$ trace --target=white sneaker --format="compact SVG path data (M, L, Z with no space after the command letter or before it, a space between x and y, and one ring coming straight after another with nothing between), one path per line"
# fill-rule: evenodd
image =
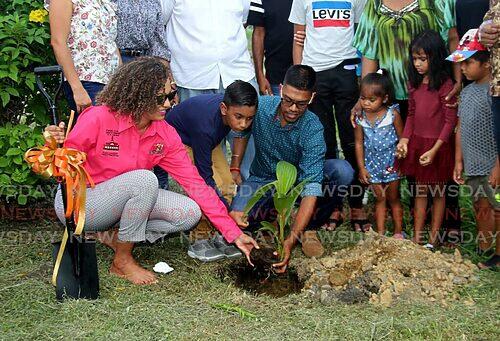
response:
M203 262L208 262L220 260L226 258L225 254L220 251L210 240L197 240L189 246L188 251L188 255L192 258L198 259Z
M231 244L227 243L222 235L218 233L216 233L212 240L214 246L222 253L228 258L237 258L242 256L242 254L238 248Z

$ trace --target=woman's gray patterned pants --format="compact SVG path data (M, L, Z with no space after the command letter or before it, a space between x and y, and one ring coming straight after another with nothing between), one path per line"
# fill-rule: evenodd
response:
M110 229L119 223L118 237L119 241L137 242L146 240L152 242L170 233L189 230L197 224L201 216L200 208L193 200L186 196L158 188L158 181L153 172L146 170L135 170L120 175L99 184L93 189L87 188L85 231L104 231ZM61 222L65 222L61 192L59 188L56 194L55 201L55 210Z

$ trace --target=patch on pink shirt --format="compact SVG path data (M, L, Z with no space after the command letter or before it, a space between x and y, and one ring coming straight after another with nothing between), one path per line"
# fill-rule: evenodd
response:
M164 148L164 144L162 143L157 143L153 145L151 150L150 151L150 155L163 155Z
M105 143L103 147L102 155L104 156L119 157L119 154L120 146L115 140L114 142L114 137L119 136L120 134L118 130L108 129L106 129L105 133L111 140Z

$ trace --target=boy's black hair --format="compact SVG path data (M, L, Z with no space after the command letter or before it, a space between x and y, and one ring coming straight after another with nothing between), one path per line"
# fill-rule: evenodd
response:
M386 105L391 105L396 101L395 94L394 86L392 81L387 70L385 69L380 69L380 71L375 73L369 73L362 79L361 83L361 87L374 85L377 89L374 89L375 95L378 97L383 97L388 96L388 100Z
M287 71L284 78L284 85L289 85L297 89L301 90L310 91L314 91L316 82L316 73L313 68L307 65L292 65Z
M258 102L258 96L256 91L254 87L250 83L240 80L236 80L227 87L223 98L223 102L228 106L248 106L252 107L257 106Z
M488 51L478 51L472 55L469 59L473 59L478 61L482 64L490 61L490 52Z
M417 88L421 85L424 76L418 73L413 63L413 53L418 53L421 49L427 55L429 66L429 70L428 74L429 78L429 88L432 90L438 90L444 84L447 79L451 78L451 63L446 60L448 53L444 42L438 32L431 30L425 30L414 38L410 45L409 52L409 82L413 88Z

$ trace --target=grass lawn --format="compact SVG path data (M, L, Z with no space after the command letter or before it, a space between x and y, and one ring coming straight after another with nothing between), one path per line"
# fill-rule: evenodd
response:
M175 268L174 272L161 277L158 285L147 287L134 286L107 273L107 268L112 256L110 251L99 244L98 253L101 282L101 298L96 301L68 301L62 304L55 301L53 288L49 282L51 273L50 238L58 239L59 234L50 223L41 223L37 226L7 223L3 222L0 228L0 336L0 340L27 339L61 339L106 338L112 340L123 339L199 339L348 339L352 340L413 339L500 340L499 305L500 273L488 271L479 273L480 282L472 287L459 288L458 292L463 299L452 303L446 308L436 304L400 302L387 309L366 304L358 305L337 304L326 306L297 294L277 299L264 296L252 296L233 286L232 281L219 279L218 268L229 263L200 264L186 255L187 244L178 237L173 237L158 245L136 248L134 252L140 262L150 268L158 261L165 261ZM333 238L328 250L341 247ZM471 306L464 303L471 299L477 302ZM301 251L295 251L295 257L302 257ZM242 314L232 312L240 307Z

